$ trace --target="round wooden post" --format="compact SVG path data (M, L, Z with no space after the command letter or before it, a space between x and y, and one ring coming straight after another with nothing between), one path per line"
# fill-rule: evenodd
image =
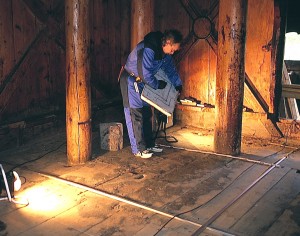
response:
M247 13L247 0L220 0L219 5L219 18L218 41L217 67L216 82L216 96L215 119L214 144L215 152L224 154L235 155L239 155L241 151L242 116L243 108L243 102L245 74L245 68L244 64L245 60L246 17Z
M66 42L66 123L67 145L67 150L68 164L72 165L85 163L86 161L90 160L91 156L91 103L89 56L88 50L90 41L89 22L89 0L65 0L65 20Z
M136 45L138 43L143 40L144 36L148 33L154 29L154 0L132 0L131 5L131 48L133 49Z

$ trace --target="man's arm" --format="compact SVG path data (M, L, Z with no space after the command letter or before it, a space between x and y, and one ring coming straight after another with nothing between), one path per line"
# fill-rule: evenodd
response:
M164 64L163 62L162 68L166 74L168 78L175 88L178 90L177 88L182 89L182 82L175 66L172 56L168 55L164 58Z
M157 71L157 66L154 60L154 52L153 50L149 48L145 48L143 54L143 63L142 65L144 80L148 85L155 89L158 89L159 85L159 83L155 76L154 76Z

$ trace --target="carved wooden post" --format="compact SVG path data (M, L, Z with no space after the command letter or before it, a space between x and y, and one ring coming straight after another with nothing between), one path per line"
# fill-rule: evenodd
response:
M66 42L66 122L67 144L67 150L68 164L72 165L77 164L84 163L91 158L91 108L89 55L88 51L90 39L89 24L89 0L65 0L65 20Z
M245 58L246 19L247 11L247 0L220 0L219 5L219 17L217 66L216 83L216 99L215 120L214 143L214 148L216 152L226 154L235 155L239 155L241 150L242 113L243 107L243 99L245 75L245 68L244 64Z
M136 45L138 43L143 40L144 36L148 33L154 29L154 0L132 0L131 5L131 48L133 49Z

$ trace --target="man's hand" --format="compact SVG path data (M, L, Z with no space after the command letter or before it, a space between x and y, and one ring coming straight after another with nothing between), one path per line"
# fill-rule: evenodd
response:
M182 85L180 85L175 87L176 91L178 91L180 94L182 90Z
M158 89L164 89L166 86L167 84L168 83L163 80L158 80Z

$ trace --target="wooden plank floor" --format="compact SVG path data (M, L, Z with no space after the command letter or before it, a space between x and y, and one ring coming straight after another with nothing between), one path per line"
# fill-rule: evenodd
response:
M200 235L300 235L300 199L299 150L293 153L276 168L271 165L287 155L294 147L284 148L279 145L271 145L268 140L243 139L241 160L215 154L212 150L212 132L175 126L168 130L168 135L172 135L178 139L177 143L168 143L163 139L156 140L159 144L172 147L164 147L164 152L146 160L137 158L132 155L125 136L124 149L117 152L108 152L100 149L98 136L96 132L93 147L93 160L83 165L70 167L66 165L66 151L64 131L57 131L27 142L21 147L0 152L1 163L8 169L15 167L24 183L20 192L16 193L19 201L29 201L28 205L15 204L7 201L0 201L0 235L147 235L192 235L201 225L206 223L217 214L221 213ZM236 201L225 210L224 207L247 189L269 168L273 168L270 172ZM48 178L47 175L61 178L70 182L80 184L84 187L71 185L54 178ZM105 196L100 193L111 194L127 201L121 201ZM87 191L86 186L96 191ZM28 194L34 191L34 195Z

